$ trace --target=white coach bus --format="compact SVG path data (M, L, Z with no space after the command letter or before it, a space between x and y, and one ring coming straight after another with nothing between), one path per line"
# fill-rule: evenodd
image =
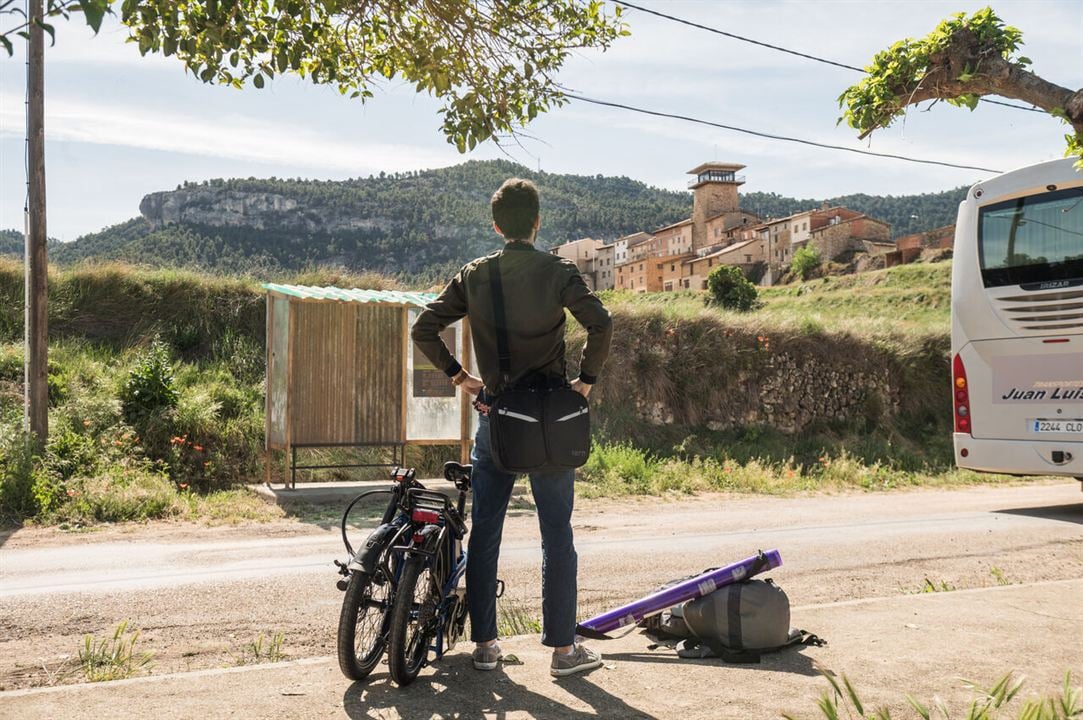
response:
M1073 158L1024 167L973 186L959 208L956 228L952 285L952 341L955 459L959 467L1007 474L1068 476L1083 480L1083 173L1075 169Z

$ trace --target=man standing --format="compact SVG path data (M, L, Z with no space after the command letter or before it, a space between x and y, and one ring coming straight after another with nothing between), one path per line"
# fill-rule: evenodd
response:
M487 411L492 398L515 385L554 376L565 377L565 307L587 331L587 340L573 389L587 397L607 356L612 335L610 314L588 288L574 263L534 248L540 222L538 190L531 181L512 177L499 188L490 200L495 231L505 239L504 249L466 264L419 317L411 336L423 353L468 393L479 396L474 404L481 414L472 457L473 498L468 549L467 582L474 666L485 671L495 669L501 656L497 640L496 606L497 566L503 523L516 476L500 471L491 457ZM542 536L543 645L554 648L550 674L562 676L599 667L602 656L576 643L577 558L570 524L574 501L574 470L562 470L529 474ZM440 331L466 315L470 321L480 378L474 377L456 361L440 338ZM505 383L499 368L496 327L489 275L497 256L503 294L511 368Z

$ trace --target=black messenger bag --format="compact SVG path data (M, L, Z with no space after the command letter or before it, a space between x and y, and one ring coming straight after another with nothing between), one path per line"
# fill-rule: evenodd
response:
M589 458L591 438L588 401L581 394L571 389L565 377L553 378L538 375L528 378L514 387L504 389L491 403L488 417L491 453L495 463L502 471L517 474L545 470L572 469L582 466ZM490 284L496 328L500 371L505 380L510 372L510 357L498 256L489 263Z

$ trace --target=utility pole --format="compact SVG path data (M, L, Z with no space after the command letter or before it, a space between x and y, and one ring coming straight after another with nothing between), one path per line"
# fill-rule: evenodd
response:
M47 380L48 354L46 201L44 155L44 31L42 25L44 19L43 0L29 0L29 28L27 70L27 126L28 194L25 242L26 246L25 301L25 424L37 448L43 447L48 437L48 391Z

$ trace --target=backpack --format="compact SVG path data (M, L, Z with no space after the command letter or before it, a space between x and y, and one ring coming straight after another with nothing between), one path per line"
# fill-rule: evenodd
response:
M763 653L776 651L794 645L824 646L826 642L815 635L790 627L790 604L786 593L771 580L752 579L731 584L643 621L641 625L647 635L656 640L651 650L663 645L676 649L678 656L684 658L717 657L729 663L758 663Z

